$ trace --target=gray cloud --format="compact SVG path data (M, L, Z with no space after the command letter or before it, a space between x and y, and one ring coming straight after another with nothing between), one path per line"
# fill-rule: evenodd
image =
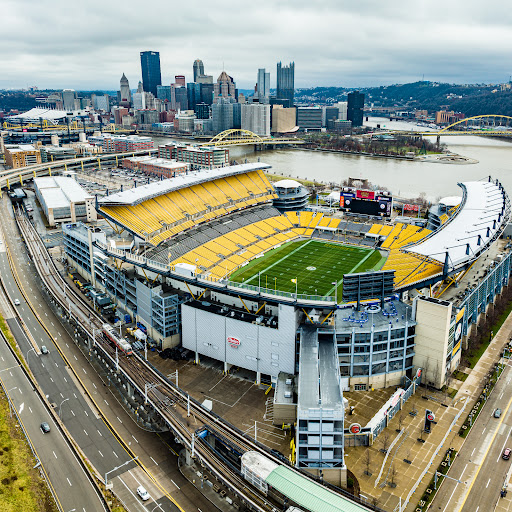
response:
M512 44L512 11L506 1L494 0L490 4L472 0L418 0L414 1L396 0L392 2L327 0L316 2L301 0L262 1L238 5L234 2L195 0L186 2L115 0L90 0L80 3L57 0L2 0L2 31L0 35L0 88L36 85L41 88L118 89L120 75L125 72L134 88L140 78L139 52L147 49L160 51L163 83L170 83L176 74L192 75L192 61L202 58L207 73L217 77L224 67L241 88L252 88L256 79L257 68L266 67L271 73L271 87L275 86L276 61L296 62L295 86L334 85L351 87L405 82L422 78L453 82L494 82L507 80L512 71L509 61Z

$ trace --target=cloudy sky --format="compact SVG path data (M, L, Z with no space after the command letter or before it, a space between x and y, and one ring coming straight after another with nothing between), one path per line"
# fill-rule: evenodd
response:
M256 80L257 68L264 67L271 72L271 88L275 87L277 61L295 61L295 87L326 85L353 87L409 82L421 79L463 83L507 81L512 73L512 10L509 2L502 0L477 1L473 0L393 0L388 2L373 0L261 0L239 3L233 1L179 0L88 0L84 2L65 0L0 0L0 89L22 87L92 89L117 90L121 74L125 72L133 89L141 78L139 51L154 50L160 52L163 84L170 84L175 74L185 74L188 82L192 75L192 63L197 57L203 60L206 73L217 77L223 68L235 79L239 88L252 88Z

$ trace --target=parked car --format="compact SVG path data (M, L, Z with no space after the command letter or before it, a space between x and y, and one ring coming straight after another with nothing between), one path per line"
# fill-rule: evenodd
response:
M494 412L494 417L496 418L500 418L502 412L500 408L497 408Z

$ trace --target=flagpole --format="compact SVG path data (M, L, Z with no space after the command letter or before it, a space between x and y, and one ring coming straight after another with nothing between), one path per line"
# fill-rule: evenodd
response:
M298 289L298 278L295 279L296 289L296 299L297 301Z

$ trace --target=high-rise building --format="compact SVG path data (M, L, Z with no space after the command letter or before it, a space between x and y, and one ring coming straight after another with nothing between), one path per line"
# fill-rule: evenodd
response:
M209 104L203 103L197 103L195 109L197 119L209 119L210 117L211 111L211 107Z
M135 110L141 110L146 108L145 96L145 92L137 92L133 94L133 106Z
M198 59L196 59L193 64L193 81L196 82L198 77L204 75L204 66L202 60Z
M76 94L75 90L71 89L64 89L62 92L63 102L63 106L64 110L68 110L71 111L75 109L75 104Z
M213 83L200 83L201 90L200 94L201 102L205 103L212 106L213 100L214 91L214 87Z
M236 102L236 85L232 77L230 77L224 70L219 76L215 85L214 83L214 94L213 103L217 103L221 99L228 100L232 102Z
M150 51L140 52L142 75L143 91L150 92L155 96L157 95L157 86L161 84L161 73L159 52Z
M188 110L187 88L183 86L178 86L175 84L171 84L171 107L175 110Z
M185 76L183 75L176 75L175 78L175 85L179 86L186 87Z
M241 109L241 128L252 132L261 136L270 136L270 104L253 103L251 104L244 104L240 105Z
M114 107L113 110L114 117L114 121L116 125L122 125L123 123L122 119L123 117L128 115L129 113L128 108L124 107Z
M357 91L352 92L348 93L347 112L347 120L352 121L352 127L357 127L363 125L363 119L364 101L365 97L364 93Z
M234 103L231 102L227 99L221 99L217 102L212 105L212 114L213 132L218 133L230 129L234 127L233 122L233 107Z
M347 120L347 102L339 102L334 105L334 106L338 108L338 119L341 120Z
M297 110L297 124L301 131L320 131L322 127L322 109L319 107L299 107Z
M106 112L110 111L110 99L108 94L102 95L94 95L94 93L91 97L92 102L94 110L102 110Z
M201 102L201 84L194 82L189 82L187 85L187 92L188 108L196 111L196 105Z
M294 96L294 62L290 63L289 66L283 66L280 61L277 65L277 88L276 97L279 99L288 99L290 102L290 106L293 106Z
M264 68L258 69L257 90L257 96L260 103L268 103L270 94L270 73L266 73Z
M123 74L120 80L120 105L125 106L130 106L131 102L131 94L128 80L124 73Z
M283 133L292 132L296 130L296 108L286 108L281 105L273 105L271 112L272 122L272 126L271 131L274 133Z
M166 100L170 102L171 100L171 86L167 86L159 85L157 87L157 98L158 98L165 101Z
M331 120L337 120L339 115L339 110L337 106L323 106L322 109L323 112L322 117L322 127L327 127L328 125L328 121Z

